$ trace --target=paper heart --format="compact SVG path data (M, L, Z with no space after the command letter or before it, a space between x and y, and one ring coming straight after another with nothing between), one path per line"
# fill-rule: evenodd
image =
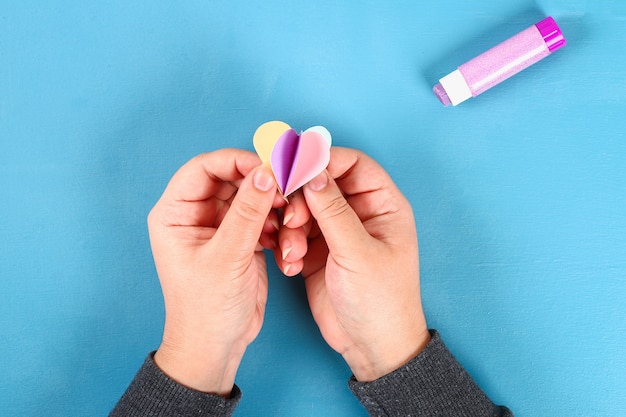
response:
M254 134L253 144L262 161L270 164L277 182L280 192L286 197L315 177L326 168L330 159L331 136L327 129L321 126L312 127L299 134L286 123L278 121L272 121L261 125Z

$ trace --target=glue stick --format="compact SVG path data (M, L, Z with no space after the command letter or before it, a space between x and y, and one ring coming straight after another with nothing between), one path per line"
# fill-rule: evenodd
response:
M470 98L475 97L546 57L566 44L565 39L560 29L552 17L548 17L544 19L462 65L446 76L440 79L438 84L433 87L433 92L446 108L451 104L455 106Z

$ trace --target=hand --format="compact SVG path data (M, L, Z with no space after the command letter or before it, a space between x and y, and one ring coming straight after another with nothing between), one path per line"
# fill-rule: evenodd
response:
M173 177L161 198L151 212L148 219L151 245L165 301L166 318L162 343L155 355L155 362L169 376L180 383L196 390L228 396L231 392L237 370L246 348L258 335L263 321L268 289L266 266L262 249L273 247L278 223L275 211L270 209L281 205L282 199L276 195L276 183L268 167L257 167L260 163L257 156L249 152L229 149L197 156L181 168Z
M420 293L417 236L411 206L382 167L361 152L349 149L333 148L329 168L302 189L306 207L296 200L295 206L285 208L286 226L279 233L280 248L274 252L280 268L292 275L302 272L312 313L326 342L342 355L359 381L372 381L404 365L425 347L430 339L421 303Z

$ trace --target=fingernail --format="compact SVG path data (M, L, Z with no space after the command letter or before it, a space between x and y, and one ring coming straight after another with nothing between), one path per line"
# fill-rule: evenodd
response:
M326 187L328 183L329 182L327 173L324 171L309 182L309 187L314 191L320 191Z
M272 218L270 219L269 220L270 224L278 231L280 227L277 219Z
M287 246L282 250L282 259L285 260L286 258L293 249L292 243L288 241L284 241L286 242L283 242L283 246Z
M274 185L274 179L266 169L258 169L255 173L253 179L253 183L256 188L261 191L265 192L271 190Z
M284 274L287 275L288 275L289 271L291 268L291 264L287 264L284 269Z
M283 221L283 225L285 225L286 226L291 219L295 216L295 213L292 211L290 211L290 212L284 215Z

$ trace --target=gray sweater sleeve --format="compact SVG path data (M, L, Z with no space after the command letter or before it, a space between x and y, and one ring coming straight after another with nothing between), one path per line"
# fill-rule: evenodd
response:
M446 348L437 332L431 331L432 340L424 350L407 364L397 370L374 381L367 383L357 382L353 376L349 382L350 388L371 416L382 417L398 416L493 417L512 417L512 413L504 407L499 407L493 404ZM229 399L188 389L167 377L155 364L150 354L109 417L174 416L194 416L227 417L232 415L241 398L241 392L236 385Z
M215 417L227 417L232 415L241 398L241 392L237 386L233 387L231 397L227 399L217 395L207 394L184 387L171 379L160 370L153 360L153 354L150 354L121 398L108 417L139 417L143 416L160 417L179 417L192 416Z
M349 387L366 409L370 416L382 417L393 416L496 417L510 417L514 416L507 408L494 405L447 349L437 331L431 330L431 341L424 350L404 366L372 382L358 382L353 376L349 382Z

